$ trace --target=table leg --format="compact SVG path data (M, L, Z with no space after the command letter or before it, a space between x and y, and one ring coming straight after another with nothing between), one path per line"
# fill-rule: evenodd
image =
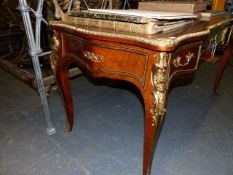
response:
M156 121L153 121L153 117L150 111L147 111L146 113L145 120L144 139L144 149L143 168L143 175L150 175L152 162L153 162L153 158L155 149L160 132L161 128L163 123L164 115L158 116L157 117Z
M139 88L144 100L145 114L144 141L143 175L150 175L154 152L163 122L166 109L167 94L168 90L169 80L169 69L170 58L169 54L163 52L156 55L154 59L150 63L148 69L153 71L148 73L147 82L144 88ZM70 86L68 75L68 63L75 61L71 59L62 57L60 51L59 35L55 33L54 38L54 43L53 51L51 55L52 66L54 71L56 72L56 77L58 85L61 94L64 101L67 116L68 128L69 131L72 130L74 116L73 103ZM105 74L107 78L108 76Z
M62 55L61 50L62 52L62 46L60 41L61 39L61 35L58 33L54 31L53 38L53 43L52 52L50 56L50 64L53 71L55 75L57 84L65 107L67 119L67 124L66 131L71 131L73 127L74 115L73 102L70 85L69 78L69 63L73 61L68 58L63 58Z
M157 58L157 63L154 64L152 69L151 80L153 81L149 81L148 86L147 84L147 89L143 95L145 108L145 118L144 141L144 150L143 171L143 175L150 175L151 167L153 159L154 152L157 142L163 123L166 110L167 98L169 83L169 66L170 58L169 54L164 53L160 53Z
M58 85L64 104L67 116L67 126L66 130L69 131L71 131L73 127L74 115L73 102L70 85L68 73L68 64L67 66L64 62L63 64L59 64L56 69L56 77Z
M222 75L224 71L226 65L232 53L233 47L233 39L231 38L227 46L224 51L223 57L219 63L218 66L214 82L213 90L216 95L218 94L218 89Z

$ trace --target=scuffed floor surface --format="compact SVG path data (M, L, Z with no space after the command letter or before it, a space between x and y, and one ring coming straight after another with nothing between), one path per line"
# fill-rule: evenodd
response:
M75 127L71 133L64 132L65 126L65 115L62 102L57 91L53 91L50 96L49 101L52 121L57 131L55 135L49 136L45 133L46 125L43 110L36 108L40 101L37 93L11 75L0 69L0 175L142 175L143 135L143 104L140 97L134 87L125 83L116 83L108 82L108 87L100 81L89 80L84 75L71 80L75 109ZM214 96L212 92L212 86L216 65L205 63L200 65L194 81L190 84L174 88L170 93L167 113L163 129L156 150L151 175L233 175L233 67L227 66L221 83L219 96Z

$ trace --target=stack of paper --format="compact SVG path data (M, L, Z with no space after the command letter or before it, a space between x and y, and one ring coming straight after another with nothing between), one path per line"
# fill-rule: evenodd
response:
M197 16L191 13L177 12L161 11L157 11L139 10L134 9L128 10L123 10L113 9L109 10L101 9L90 9L87 11L93 12L97 14L99 13L100 14L118 15L127 16L135 16L147 18L151 19L164 20L171 20L186 19L197 18Z

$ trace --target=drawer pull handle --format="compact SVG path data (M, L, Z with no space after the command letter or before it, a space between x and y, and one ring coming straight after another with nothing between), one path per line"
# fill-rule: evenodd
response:
M176 67L183 67L189 64L189 63L194 56L194 53L190 53L190 52L184 57L186 58L186 62L182 64L181 62L180 64L180 60L182 59L179 55L175 60L174 58L173 65Z
M88 60L92 60L90 61L101 63L99 62L104 62L104 56L95 54L94 52L86 51L84 51L84 58L85 56Z

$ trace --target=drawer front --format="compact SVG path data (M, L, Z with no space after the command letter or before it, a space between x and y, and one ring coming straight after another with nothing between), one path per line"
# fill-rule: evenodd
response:
M230 26L227 26L223 27L219 27L215 29L211 30L210 34L209 35L205 41L203 43L203 50L201 59L205 60L206 61L215 62L217 61L215 55L215 53L216 49L220 50L224 50L224 49L228 44L232 31L232 27Z
M179 48L178 48L176 52L172 54L171 58L170 67L170 77L172 78L174 75L183 73L192 72L196 70L200 57L201 50L201 46L202 42L196 42L198 43L184 45Z
M63 34L62 39L64 44L62 53L63 57L70 57L74 58L77 63L78 63L86 69L91 72L103 72L120 76L128 76L135 79L144 87L146 79L147 71L149 55L150 54L139 48L128 48L121 45L120 46L116 45L112 45L95 41L91 42L90 40L86 41L85 39L76 37L72 35Z

